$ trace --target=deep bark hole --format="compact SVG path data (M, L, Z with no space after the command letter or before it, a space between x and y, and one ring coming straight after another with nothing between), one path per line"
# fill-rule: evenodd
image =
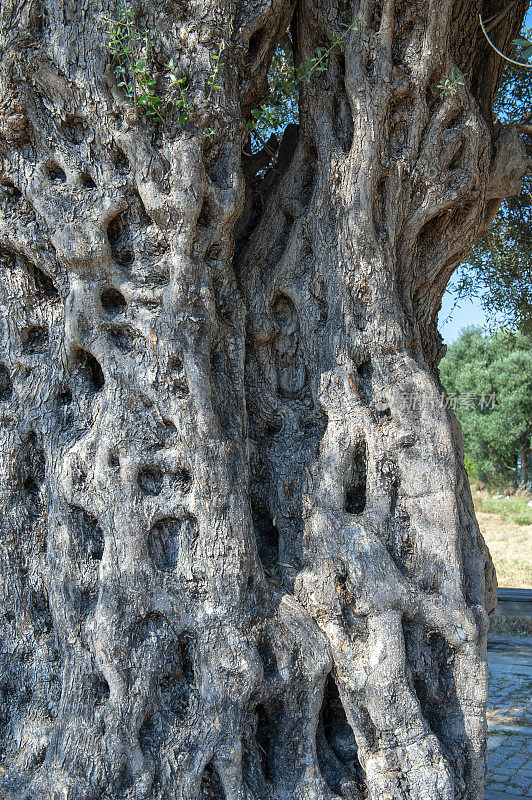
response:
M126 301L122 294L118 290L113 288L105 289L101 296L101 301L104 311L111 316L115 316L121 313L126 309L127 305Z
M317 741L318 756L321 768L329 786L333 792L342 796L347 784L355 784L359 790L365 786L365 776L358 759L356 742L352 729L348 722L334 679L329 675L326 682L324 696L320 714Z
M131 267L134 260L134 255L130 233L130 229L124 214L118 214L109 224L107 230L107 236L111 250L112 256L116 263L125 268Z
M347 477L348 482L345 491L345 511L350 514L359 515L364 512L366 505L367 454L367 449L365 441L363 440L357 443L351 455L352 465L350 472Z
M79 348L75 354L73 361L74 373L79 375L82 381L90 392L95 393L99 392L103 389L105 382L104 374L100 365L95 357L90 353Z
M0 401L6 402L10 399L13 391L13 384L9 374L9 370L7 368L4 364L0 364Z
M226 800L226 797L222 782L215 768L211 765L207 765L204 771L201 784L200 796L201 800Z
M32 263L29 267L29 271L34 281L37 297L41 298L44 300L59 298L59 291L55 285L51 277L47 275Z
M22 351L25 354L32 355L44 352L48 344L48 330L42 326L38 325L32 325L25 328L21 331Z
M272 729L270 721L263 705L259 704L255 709L257 720L256 740L260 751L261 767L265 779L269 780L271 776L270 769L270 748L272 736Z
M258 553L262 563L269 568L279 563L279 531L273 520L269 515L258 510L255 510L253 516L255 533L257 541L257 545Z
M64 170L60 165L55 162L51 161L46 166L46 173L49 179L54 183L64 183L66 180L66 174Z

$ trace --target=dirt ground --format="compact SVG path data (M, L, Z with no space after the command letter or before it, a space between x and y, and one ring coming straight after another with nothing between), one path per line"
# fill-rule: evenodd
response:
M493 558L497 573L499 586L532 589L532 524L522 524L527 518L523 511L513 511L508 508L509 502L502 498L498 500L492 497L486 500L486 493L473 493L479 526ZM497 509L498 504L502 513L488 513L485 509ZM526 504L522 502L521 507Z

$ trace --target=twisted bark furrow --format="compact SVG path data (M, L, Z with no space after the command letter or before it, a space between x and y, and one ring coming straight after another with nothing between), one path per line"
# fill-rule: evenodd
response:
M484 606L493 571L473 515L456 421L442 405L436 367L441 351L434 322L447 279L504 194L517 189L523 168L518 140L511 131L500 130L492 158L493 129L476 73L442 101L435 86L454 64L476 63L457 43L456 21L472 16L463 3L331 2L290 2L195 2L136 7L135 21L149 41L164 125L128 108L109 57L101 9L88 0L74 8L49 2L2 6L0 92L1 199L0 475L2 617L0 749L2 791L16 798L209 800L481 799L484 770L486 677ZM289 125L263 178L264 156L247 157L246 117L263 101L270 58L290 22L296 65L343 35L346 53L333 47L326 68L301 87L300 125ZM181 123L165 67L171 57L186 86L191 118ZM523 3L505 20L502 38L517 30ZM216 56L221 58L218 89L210 91ZM20 54L30 47L33 67Z
M430 308L432 330L439 299L436 280L475 238L482 223L489 159L489 131L471 97L460 92L430 106L425 95L437 69L448 66L445 38L451 14L427 14L428 26L418 26L419 42L433 57L416 61L412 74L421 84L406 108L397 105L407 83L408 59L395 86L389 53L393 21L400 26L400 13L388 2L379 22L367 5L362 14L361 32L354 31L346 51L346 89L356 129L346 158L340 156L332 91L324 96L318 81L305 92L303 103L309 122L303 121L298 147L303 153L310 140L318 155L318 182L310 202L285 239L276 271L262 267L284 222L274 198L245 257L242 275L250 307L259 319L270 300L271 328L251 317L252 341L248 382L271 395L265 402L281 419L292 412L297 401L288 399L270 366L279 336L302 337L303 347L285 352L285 369L301 398L307 385L315 405L327 414L327 427L318 444L302 439L297 462L313 465L294 490L292 453L274 442L284 431L270 431L270 513L279 527L279 553L289 553L293 500L285 502L286 484L302 499L305 528L301 570L296 580L296 594L326 632L334 658L340 694L354 731L370 797L476 797L482 789L485 683L484 559L477 529L462 524L455 501L462 478L455 466L456 433L446 411L437 412L439 388L418 344L426 340L425 306ZM413 692L410 662L430 663L436 656L423 636L405 650L402 619L416 630L437 631L452 654L452 668L440 666L453 681L435 717L451 713L456 724L435 726L439 741L424 716L424 673L417 668L418 691ZM392 108L396 128L399 108L410 126L397 161L386 164L378 150ZM468 207L455 227L449 220L437 230L439 241L423 247L424 227L443 212ZM371 207L376 185L387 199L372 226L359 211ZM289 171L278 188L284 208L297 189L297 171ZM327 279L328 321L323 325L312 298ZM330 267L331 218L338 199L345 210L336 223L335 269ZM316 47L309 27L297 27L303 55ZM314 274L305 272L301 241L310 247ZM398 403L397 390L420 407L406 412ZM275 312L280 291L290 312L279 320ZM376 102L374 88L376 64L385 88ZM309 6L300 11L300 20L310 20L317 11ZM253 476L261 492L264 470ZM252 403L252 421L263 409ZM378 41L365 28L378 26ZM365 59L357 56L358 36ZM366 633L360 640L360 622Z

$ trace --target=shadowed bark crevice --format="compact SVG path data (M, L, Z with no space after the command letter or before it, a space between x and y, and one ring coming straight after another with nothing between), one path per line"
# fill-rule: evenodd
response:
M329 675L326 683L317 734L317 749L320 766L331 790L341 797L345 797L351 800L358 800L366 793L365 777L357 756L357 746L353 731L348 721L333 678Z
M201 800L226 800L226 795L221 781L216 770L212 765L208 765L204 771L201 784L200 796Z
M0 364L0 401L4 402L8 401L11 397L13 390L13 385L7 368L4 364Z
M347 479L345 491L345 511L350 514L357 515L362 514L366 508L367 494L367 456L366 445L364 441L359 441L355 446L351 455L351 467L346 477Z
M100 392L103 388L105 383L104 375L101 367L96 358L89 352L78 349L75 354L73 360L73 367L75 371L80 377L82 381L86 386L88 391L94 393Z

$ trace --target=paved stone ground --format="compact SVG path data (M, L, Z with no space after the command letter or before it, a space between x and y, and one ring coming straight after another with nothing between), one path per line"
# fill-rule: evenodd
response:
M486 800L532 800L532 639L492 639L488 647L488 660L490 672L490 697L488 707L488 772Z

